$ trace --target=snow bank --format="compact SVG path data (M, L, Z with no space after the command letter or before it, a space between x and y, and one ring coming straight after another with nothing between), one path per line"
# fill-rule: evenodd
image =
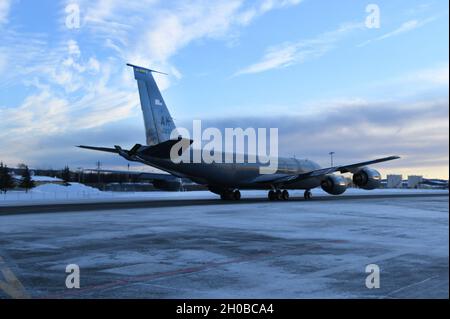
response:
M141 192L115 192L109 191L105 192L79 183L71 183L70 187L56 184L47 184L38 186L27 193L23 191L11 191L6 194L0 194L0 206L36 205L43 204L72 203L107 202L158 200L208 199L219 199L218 195L212 193L208 191L173 192L163 191ZM448 195L448 190L416 189L378 189L370 191L359 189L350 188L341 196L356 195L377 195L410 194L439 194ZM267 191L261 190L249 190L241 192L243 198L267 198ZM312 190L313 196L334 196L328 194L319 188ZM303 190L290 190L290 197L303 197Z
M31 179L36 182L62 182L63 180L59 178L55 177L47 176L35 175L31 175ZM13 175L12 177L17 180L21 180L23 176L19 175Z
M31 192L36 193L68 193L66 192L73 193L83 193L81 192L89 193L94 194L92 193L98 194L102 193L101 191L95 188L90 187L83 184L75 183L70 183L70 185L66 186L59 184L46 184L35 187Z

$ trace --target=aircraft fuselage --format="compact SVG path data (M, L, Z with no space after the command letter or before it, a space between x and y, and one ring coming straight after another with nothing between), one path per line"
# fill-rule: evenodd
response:
M160 169L180 177L188 178L197 183L219 188L254 189L271 189L273 185L269 182L264 182L264 180L268 180L306 173L315 170L320 169L320 165L310 160L302 159L280 157L277 159L278 163L278 168L274 174L261 174L260 168L266 166L265 164L243 162L245 163L205 163L203 160L199 163L175 163L170 159L166 159L142 155L138 155L137 159L146 164ZM293 189L311 189L320 186L322 178L315 177L289 184L286 188Z

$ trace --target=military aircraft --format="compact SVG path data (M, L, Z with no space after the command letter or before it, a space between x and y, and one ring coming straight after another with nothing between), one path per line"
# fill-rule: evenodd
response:
M180 142L185 142L189 152L193 152L192 145L193 141L189 139L183 139L180 135L177 139L169 138L176 127L153 76L153 73L162 73L157 71L130 64L126 64L134 69L134 76L137 81L146 134L146 145L137 144L129 150L125 150L116 145L112 148L79 145L80 148L113 153L117 154L130 161L140 162L167 172L177 178L186 178L205 186L212 192L219 195L223 200L239 200L241 196L240 190L253 189L268 190L268 199L273 200L289 200L289 190L296 189L304 190L304 198L308 200L312 198L311 189L320 187L329 194L340 195L346 191L348 184L344 176L333 174L337 172L353 174L353 183L360 188L367 190L378 188L381 182L381 176L378 171L367 166L373 164L398 159L397 155L346 165L335 166L323 168L313 161L304 159L277 157L278 166L275 172L270 174L261 173L260 167L264 164L246 162L240 163L214 162L210 163L203 160L199 162L182 162L174 161L171 157L171 150L174 145ZM232 153L233 158L237 155ZM182 155L183 150L178 155Z

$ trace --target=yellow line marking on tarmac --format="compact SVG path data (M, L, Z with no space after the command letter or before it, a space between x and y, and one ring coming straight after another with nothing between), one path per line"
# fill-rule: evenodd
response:
M6 282L0 280L0 290L4 291L7 295L14 299L29 299L30 297L22 284L6 264L6 263L0 255L0 271L3 275Z

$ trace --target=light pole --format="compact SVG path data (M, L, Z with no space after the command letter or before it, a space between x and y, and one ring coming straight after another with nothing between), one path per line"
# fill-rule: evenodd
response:
M333 167L333 155L336 153L334 152L329 152L331 164L331 167Z
M83 172L83 168L81 167L76 168L78 169L78 182L81 183L82 183L83 179L82 178Z
M97 168L97 179L98 187L100 187L100 174L101 162L99 161L98 160L96 164Z

